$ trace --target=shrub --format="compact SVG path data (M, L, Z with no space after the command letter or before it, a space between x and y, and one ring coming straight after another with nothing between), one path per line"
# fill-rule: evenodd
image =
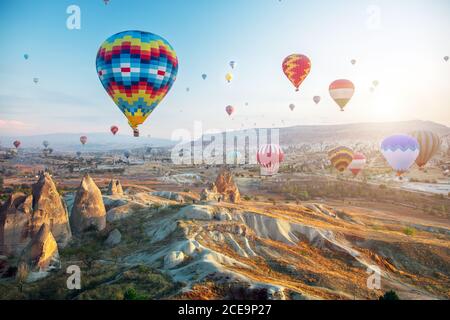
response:
M405 234L409 236L413 236L414 235L416 231L415 229L410 227L407 227L403 230L404 234Z
M385 293L384 295L379 297L379 300L400 300L400 298L398 296L395 291L391 290L386 292Z
M251 197L247 195L244 195L243 198L245 201L250 201L251 199Z

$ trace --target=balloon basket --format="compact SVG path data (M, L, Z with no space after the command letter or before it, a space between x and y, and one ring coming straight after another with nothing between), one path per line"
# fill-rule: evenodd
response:
M139 131L136 127L135 129L134 127L133 132L134 137L139 137Z

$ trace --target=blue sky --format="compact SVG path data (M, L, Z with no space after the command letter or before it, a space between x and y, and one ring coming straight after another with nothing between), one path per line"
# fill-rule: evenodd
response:
M156 33L169 41L177 53L179 61L178 77L170 92L141 128L141 134L169 138L174 130L181 128L192 129L195 121L201 121L204 129L238 129L242 127L278 126L420 119L436 121L450 126L450 62L445 63L443 57L450 54L450 2L446 0L399 0L395 1L335 0L321 1L279 0L111 0L107 6L100 0L16 0L0 2L0 34L2 41L0 57L0 135L14 135L63 132L89 133L106 131L112 123L120 126L120 134L132 134L125 118L103 89L95 70L95 57L100 44L110 35L125 30L136 29ZM295 92L281 70L282 59L292 53L303 53L312 59L312 70L299 92ZM343 113L328 95L328 84L338 78L348 78L356 84L356 94ZM81 30L66 29L67 7L73 4L81 8ZM227 84L223 76L230 70L229 60L237 61L233 83ZM235 106L237 112L230 119L223 110L229 104ZM374 79L381 83L372 94L369 89ZM320 95L323 99L317 107L312 100L313 95ZM292 113L288 107L293 102L297 107ZM358 59L355 67L350 64L351 58ZM201 77L202 73L209 75L205 82ZM34 77L40 78L37 85L32 82ZM23 59L24 52L31 57L27 60Z

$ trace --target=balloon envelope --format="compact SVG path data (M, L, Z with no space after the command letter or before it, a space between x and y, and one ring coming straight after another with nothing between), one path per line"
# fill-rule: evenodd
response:
M421 130L423 131L416 131L411 134L412 138L413 137L418 141L420 150L418 156L415 161L417 165L422 169L427 163L438 151L441 145L441 140L439 136L433 132L427 131Z
M16 149L20 147L21 143L21 141L17 140L13 142L13 144Z
M36 85L39 81L39 79L37 78L33 78L33 81Z
M29 55L28 54L24 54L24 59L26 59L26 61L29 57Z
M234 69L236 65L236 62L234 61L230 61L229 64L232 69Z
M351 62L352 65L355 65L357 61L355 60L357 59L352 59Z
M234 112L234 107L230 105L228 105L225 109L227 113L227 114L231 116Z
M353 84L350 80L342 79L338 79L340 80L336 80L330 84L329 88L329 92L331 97L338 105L341 109L341 111L343 111L345 107L352 97L354 93L355 89Z
M311 63L310 59L306 56L301 54L292 54L285 58L282 64L283 71L288 79L289 79L298 92L300 86L310 72L311 68Z
M320 96L314 96L313 99L313 101L317 104L320 102L321 98Z
M49 142L46 140L45 139L42 143L45 148L47 148L49 146Z
M232 81L233 77L234 76L230 73L227 73L225 77L226 81L229 83Z
M97 72L102 85L118 107L127 118L130 126L133 130L135 136L139 136L138 126L144 122L167 94L175 81L178 69L178 60L175 52L169 43L160 36L148 32L138 31L124 31L109 37L100 47L97 54L96 63Z
M355 153L353 156L352 162L349 164L348 169L352 172L354 176L357 176L359 173L364 167L366 163L366 157L361 153Z
M202 78L204 81L207 77L207 75L206 74L202 74Z
M419 143L415 138L408 135L399 134L390 136L384 139L381 144L381 151L383 155L387 161L394 171L396 171L399 176L408 170L415 161L419 154L420 150Z
M116 134L119 130L118 126L114 125L112 127L111 125L110 131L111 131L113 135L117 135Z
M289 107L292 112L295 108L295 105L294 104L290 104Z
M338 147L333 149L328 152L328 156L330 161L334 168L336 168L339 172L343 172L350 164L353 160L353 151L349 148L344 146L340 146Z
M449 56L445 56L444 59L446 62L449 60Z
M259 150L257 152L257 161L261 168L261 175L273 175L278 171L280 163L283 161L285 156L283 151L279 145L275 144L265 144L260 146Z
M87 136L81 136L80 139L80 143L81 141L82 145L85 145L87 141Z

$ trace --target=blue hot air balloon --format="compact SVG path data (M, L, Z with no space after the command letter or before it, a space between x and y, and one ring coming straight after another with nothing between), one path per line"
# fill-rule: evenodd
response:
M381 151L383 155L393 170L395 170L398 176L400 176L410 168L415 161L419 154L420 150L419 143L415 138L408 135L400 134L390 136L384 139L381 145Z

